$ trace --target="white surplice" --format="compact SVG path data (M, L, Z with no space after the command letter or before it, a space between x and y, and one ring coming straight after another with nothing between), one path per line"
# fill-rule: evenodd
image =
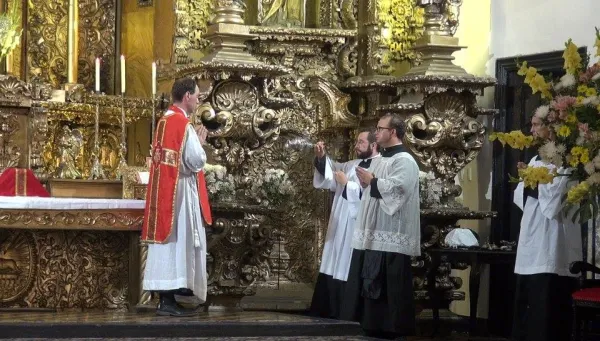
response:
M315 188L323 189L327 189L335 193L329 221L321 263L320 272L329 275L338 280L347 281L348 274L352 253L352 247L351 245L354 225L360 203L361 188L354 168L362 161L360 160L353 160L343 163L334 162L327 156L324 176L320 174L317 170L314 171L313 184ZM337 183L334 176L335 171L342 171L346 176L348 181L345 186ZM344 187L346 190L346 199L343 198Z
M382 198L374 198L370 195L371 185L365 188L355 226L352 247L359 250L372 250L398 253L413 256L421 255L420 244L420 210L419 187L419 169L418 165L412 156L404 151L389 157L382 157L374 159L369 170L377 179L377 187Z
M206 235L202 220L200 208L196 173L202 170L206 162L206 154L192 126L188 124L181 160L180 170L176 190L175 222L172 233L167 243L163 244L148 244L148 253L143 282L143 289L148 291L175 290L181 288L187 288L193 290L195 296L202 302L206 301L207 289L207 278L206 255L207 250ZM173 114L167 111L166 115Z
M566 214L563 209L562 196L568 191L568 186L572 184L567 176L559 176L550 184L544 184L538 185L538 198L528 197L523 208L524 192L524 183L520 182L514 192L514 202L523 212L517 250L515 269L515 274L526 275L545 273L553 273L562 276L578 276L570 273L569 268L570 264L575 261L581 261L583 256L580 225L573 222L571 218L572 212ZM528 164L532 167L546 167L552 169L556 167L534 158ZM558 173L563 174L568 172L559 167Z

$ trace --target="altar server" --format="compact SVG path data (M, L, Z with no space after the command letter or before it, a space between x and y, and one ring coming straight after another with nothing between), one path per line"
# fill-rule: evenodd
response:
M142 233L142 241L148 243L148 254L143 281L143 290L159 292L160 298L157 309L157 314L167 316L188 316L196 314L196 309L184 308L175 301L175 293L190 291L203 303L207 296L206 237L203 221L211 225L212 221L203 170L206 160L206 154L202 147L207 137L207 130L202 125L195 130L189 120L189 115L194 112L198 104L200 93L195 81L189 78L176 80L172 89L173 104L158 122L152 149L152 158Z
M536 189L524 188L523 181L518 184L514 193L514 203L523 211L518 242L515 269L517 280L515 312L513 327L514 340L533 341L570 340L572 313L571 293L577 288L576 275L570 273L569 267L572 262L581 261L583 257L581 226L572 222L571 213L567 214L563 211L562 196L568 191L568 187L571 183L568 176L559 176L552 183L538 185ZM545 140L549 137L549 131L541 119L533 116L531 133ZM556 169L557 166L544 162L537 156L530 160L529 166ZM557 170L559 174L566 174L571 171L562 167ZM525 164L519 163L518 168L525 168Z
M313 182L314 188L325 189L335 192L321 262L320 270L313 295L310 310L310 315L330 318L338 318L342 300L342 295L347 278L352 250L351 244L354 224L359 206L362 193L355 170L357 166L368 169L373 159L379 157L378 149L375 139L375 132L364 130L358 134L355 149L358 159L342 163L335 162L325 155L325 143L319 141L315 147L315 168Z
M368 336L390 339L414 334L416 326L414 298L411 267L411 256L420 256L419 168L415 160L404 148L401 142L405 132L405 125L403 119L395 115L386 115L379 120L376 135L376 140L380 147L381 157L374 160L368 170L357 167L356 172L361 184L365 189L356 221L352 243L353 251L341 315L342 319L360 322L362 328Z

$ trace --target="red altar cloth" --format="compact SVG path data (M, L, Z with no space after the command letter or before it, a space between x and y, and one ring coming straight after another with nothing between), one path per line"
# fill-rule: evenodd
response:
M14 168L7 168L0 176L0 196L22 196L45 197L50 197L49 194L30 169Z

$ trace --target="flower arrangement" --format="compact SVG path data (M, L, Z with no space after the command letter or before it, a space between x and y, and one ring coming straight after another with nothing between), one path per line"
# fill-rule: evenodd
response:
M425 172L419 171L420 198L420 202L423 207L431 207L440 204L441 196L442 198L443 184L440 179L436 178L434 172Z
M207 187L211 199L221 201L228 201L232 200L235 194L235 185L233 176L231 174L227 174L227 169L220 165L213 165L207 164L204 168Z
M424 10L415 4L414 0L381 0L377 2L379 20L383 28L382 41L385 46L389 48L389 52L384 54L383 61L386 64L392 61L406 61L415 62L418 56L412 48L417 39L422 35L424 20Z
M545 138L527 136L519 131L504 133L497 132L490 135L490 140L496 140L518 150L532 146L537 147L540 160L555 167L528 167L519 169L518 178L513 180L524 181L524 185L533 188L540 184L549 184L558 176L567 176L578 184L570 188L565 198L565 210L576 209L573 215L574 222L578 216L580 223L598 215L597 197L600 187L600 61L588 67L588 61L581 57L577 50L577 46L569 39L566 43L563 55L565 75L555 80L543 78L535 67L529 66L524 62L520 64L518 74L524 77L524 82L530 86L534 94L539 92L544 103L535 111L534 118L538 118L547 133ZM596 56L600 56L600 31L596 29Z
M259 204L263 206L267 206L274 205L278 206L284 204L295 192L295 188L291 182L286 172L281 169L267 169L265 172L263 177L257 179L252 183L251 190L253 199Z

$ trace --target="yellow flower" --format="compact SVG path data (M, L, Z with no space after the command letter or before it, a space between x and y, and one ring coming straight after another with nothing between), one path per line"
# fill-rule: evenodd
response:
M589 159L589 155L587 149L586 152L580 156L580 162L584 164L589 162L590 161Z
M589 190L589 184L586 182L581 182L581 183L576 186L575 186L568 191L567 196L567 202L574 204L578 203L588 194Z
M570 136L571 132L571 130L568 126L564 125L561 125L558 130L557 134L561 137L566 137Z
M576 123L577 121L577 117L574 113L570 113L572 114L569 114L565 120L565 122L570 123Z
M575 105L578 106L582 106L583 104L583 100L584 102L585 97L581 96L577 96Z
M518 75L522 76L526 75L526 74L528 70L527 62L525 61L521 64L520 68L517 73Z
M600 104L596 106L597 111L599 111L600 113Z
M586 94L587 97L596 96L597 94L596 89L594 88L588 88L585 94Z
M519 177L523 180L525 187L535 188L539 184L547 184L552 182L556 173L550 171L547 167L528 167L526 168L518 170Z
M598 28L594 28L596 29L596 40L594 46L595 48L596 46L596 52L595 56L600 56L600 30Z
M522 150L527 147L530 147L533 143L533 136L527 136L523 134L521 130L517 130L507 133L497 132L490 134L490 141L498 140L503 146L507 144L512 148Z
M589 88L585 85L579 85L577 88L577 93L581 95L586 93L588 89Z
M551 99L552 97L550 91L550 86L544 79L542 75L536 73L532 78L529 83L530 86L533 94L537 93L538 91L541 92L542 98L544 98ZM527 83L527 78L529 76L529 72L526 78L525 83Z
M582 59L580 55L577 50L577 47L570 38L565 45L566 47L563 54L564 64L564 69L570 74L576 74L577 70L581 68L581 61Z
M576 167L579 163L586 163L590 161L589 158L589 152L588 148L583 147L579 146L576 146L571 149L570 154L568 157L569 159L569 163L572 167Z

